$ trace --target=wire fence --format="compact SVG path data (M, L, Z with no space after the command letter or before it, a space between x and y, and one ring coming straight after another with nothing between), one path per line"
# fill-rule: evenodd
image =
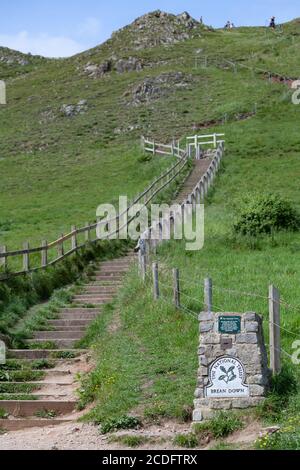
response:
M269 296L254 292L247 292L243 290L229 289L224 288L213 285L212 280L200 276L194 279L182 276L178 269L171 270L166 265L155 262L151 265L150 257L148 257L148 263L145 262L146 268L144 281L153 286L153 293L155 301L160 301L169 306L181 311L185 314L197 321L201 312L206 311L225 314L231 313L225 306L221 306L213 300L214 292L229 294L235 296L239 301L242 296L262 300L269 312L268 322L269 330L269 343L265 345L269 348L271 361L270 365L272 369L278 372L281 367L281 356L283 355L293 360L293 356L282 347L280 341L281 335L290 336L300 341L300 333L298 329L293 330L282 323L282 318L280 314L280 308L291 308L295 311L300 314L300 312L297 307L290 304L280 298L279 290L273 286L269 286ZM192 292L196 286L200 297L196 297Z

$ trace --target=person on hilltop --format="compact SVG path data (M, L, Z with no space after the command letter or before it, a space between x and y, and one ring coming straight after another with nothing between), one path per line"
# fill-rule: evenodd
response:
M272 16L270 20L270 22L269 27L274 29L276 28L275 17L276 16Z

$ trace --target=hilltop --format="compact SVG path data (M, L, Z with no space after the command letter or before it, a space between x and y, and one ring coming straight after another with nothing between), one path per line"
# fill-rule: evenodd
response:
M245 71L235 75L229 66L203 68L205 57L239 60L243 63L293 76L300 74L297 47L298 20L285 25L283 33L274 33L261 28L238 28L232 31L214 30L202 25L186 13L175 15L157 11L146 14L113 34L111 39L93 49L67 59L46 59L1 48L0 76L7 80L7 106L0 109L0 170L4 177L1 182L3 198L1 240L10 246L19 247L25 237L34 243L44 236L56 237L58 233L67 231L72 223L80 224L94 217L95 209L100 202L115 199L120 191L133 196L132 192L140 189L169 162L161 159L140 164L139 140L141 135L146 135L166 142L193 133L195 129L209 128L213 131L226 114L229 120L238 121L252 113L254 103L270 103L270 111L284 116L288 103L276 99L286 92L280 85L271 90L263 79L254 77ZM254 121L259 129L260 116ZM236 132L244 125L237 122ZM53 201L49 213L48 200ZM112 185L103 184L108 178ZM274 142L280 137L276 133Z
M156 11L143 16L114 34L107 42L74 57L59 60L30 57L10 51L4 51L5 61L0 62L0 74L7 77L8 105L0 109L0 170L1 176L0 245L19 248L26 238L33 244L69 231L71 224L83 224L88 220L94 220L98 203L115 201L119 194L133 195L171 162L168 158L143 155L139 145L141 134L168 143L175 136L184 145L187 134L220 132L226 134L226 154L221 171L206 201L205 226L205 245L202 251L187 254L182 243L173 241L162 246L158 251L163 300L154 303L151 281L143 283L133 269L115 299L92 326L82 345L93 348L96 366L92 374L82 378L80 397L83 404L93 402L97 405L88 416L97 424L134 414L148 424L181 422L190 420L197 368L198 324L188 313L198 313L203 307L203 278L211 276L214 286L213 309L226 312L256 311L263 316L266 336L268 342L268 286L271 281L279 288L285 303L282 307L282 346L286 358L293 353L292 345L300 330L300 290L299 232L281 232L266 236L240 238L233 234L232 225L245 194L271 192L290 200L295 208L300 210L299 107L292 103L291 81L272 77L269 72L295 78L300 75L300 24L298 18L275 31L264 28L237 28L230 31L214 30L200 24L186 14L178 16ZM274 398L255 416L245 418L268 424L280 423L284 432L279 434L281 441L269 442L270 447L299 447L299 392L292 397ZM170 301L171 269L179 267L185 312L176 310ZM10 321L24 315L24 306L18 298L7 315ZM29 322L34 326L35 312L29 311ZM37 323L42 322L44 309L37 316ZM233 439L222 446L236 447ZM55 297L47 308L58 306ZM299 382L299 370L294 367L293 372ZM285 365L292 368L291 360L285 360ZM253 449L254 442L244 444Z

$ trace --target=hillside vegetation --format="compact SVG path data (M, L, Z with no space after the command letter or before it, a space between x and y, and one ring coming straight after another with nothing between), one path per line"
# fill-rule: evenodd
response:
M156 12L113 35L106 44L69 59L42 62L28 73L8 80L9 106L0 110L1 187L0 238L10 246L18 246L23 239L38 240L46 233L57 234L74 222L80 223L92 217L98 203L113 199L121 192L131 193L142 188L168 161L156 157L146 163L141 160L138 145L140 134L148 135L159 141L168 141L198 132L225 132L227 150L223 168L206 203L206 245L200 252L186 253L182 242L170 242L159 248L158 259L167 269L161 279L164 299L153 305L150 281L145 288L133 271L116 301L92 327L84 345L93 345L98 363L95 372L83 379L81 394L82 405L96 399L96 408L89 414L96 423L131 412L151 421L163 418L189 419L196 379L198 330L197 321L182 312L175 311L171 303L171 267L180 267L185 295L184 306L193 311L201 311L203 304L202 289L204 276L211 276L215 285L214 306L217 311L256 311L268 319L268 284L273 281L288 305L282 309L282 348L291 355L293 341L300 338L300 241L299 232L283 231L270 236L238 237L233 232L233 224L244 193L272 192L290 200L296 209L300 210L299 107L292 104L291 91L284 83L270 82L263 73L253 73L246 69L234 69L220 60L220 66L201 67L201 57L225 58L295 78L300 75L300 19L284 25L282 31L270 31L263 28L240 28L230 31L215 30L193 23L188 26L170 16L162 16ZM285 425L292 415L298 419L274 447L299 447L300 395L296 395L276 408L274 402L260 415ZM72 105L71 116L66 116L64 104ZM173 34L163 34L170 23ZM159 30L156 41L152 41L156 26ZM80 111L76 107L81 100L85 100ZM111 322L117 323L117 328L110 329ZM268 338L268 325L265 321L265 331ZM222 123L225 113L228 121Z

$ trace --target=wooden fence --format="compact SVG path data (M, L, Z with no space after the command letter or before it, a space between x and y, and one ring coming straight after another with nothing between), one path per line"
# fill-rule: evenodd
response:
M163 235L165 227L169 227L171 221L173 228L175 225L177 216L182 218L182 214L186 206L194 208L197 203L203 203L219 169L224 153L224 142L222 141L219 145L211 162L208 169L198 182L192 191L181 205L181 215L169 211L166 216L162 215L162 217L158 220L143 233L140 238L139 244L143 243L145 250L139 250L140 262L140 268L143 273L145 261L144 257L154 249L155 249L157 244L163 242ZM153 233L158 234L158 238L154 240Z
M147 139L144 137L141 138L141 143L142 147L145 152L152 153L153 155L157 154L170 156L174 156L180 159L185 157L186 151L180 148L180 146L179 141L172 140L174 141L172 143L168 145L156 142L157 141Z
M188 164L189 158L185 151L180 149L181 159L166 170L158 177L141 193L132 200L126 210L112 219L99 220L92 223L86 223L83 227L79 228L72 226L69 234L61 235L57 240L50 242L44 239L38 247L30 247L29 242L24 242L23 249L19 250L9 251L6 246L0 246L0 266L3 272L0 276L0 280L6 279L10 276L14 276L21 275L36 271L53 265L71 255L88 244L99 241L97 234L97 228L102 225L109 226L107 225L114 222L116 225L116 231L108 236L106 239L117 238L118 234L132 221L134 217L126 218L126 222L122 225L122 220L125 215L129 213L130 208L136 204L142 204L147 205L159 194L163 191L178 177L183 174ZM10 269L9 260L22 257L22 270L15 270L14 266ZM34 261L35 267L31 266L31 260L34 256Z
M213 133L215 134L203 135L197 135L186 138L186 150L181 150L179 141L176 142L175 140L169 145L158 143L142 137L141 141L143 150L146 152L152 153L153 155L157 154L171 156L175 156L182 159L186 152L187 152L190 157L192 156L192 150L195 150L196 159L200 159L202 154L202 147L210 146L214 149L217 149L218 145L225 142L225 140L220 138L225 137L225 134L221 134Z
M231 67L234 73L238 73L239 68L242 69L242 68L251 71L253 76L256 74L262 75L267 78L268 78L270 82L274 79L278 80L282 82L287 83L296 80L288 76L275 72L258 67L251 66L233 59L227 59L223 57L197 56L195 58L195 68L206 68L210 66L219 67L223 69L226 67Z
M198 135L187 137L187 151L189 156L192 157L192 151L195 150L195 157L198 161L201 157L203 152L203 147L212 145L215 150L219 144L224 144L225 140L220 138L225 137L224 133L220 134L216 134L202 135Z
M152 279L153 291L153 296L155 301L162 299L166 303L173 304L175 308L180 309L184 312L189 314L197 319L200 312L191 310L185 305L182 299L186 297L203 304L203 311L219 313L226 313L226 309L219 310L213 303L213 282L211 278L205 278L203 282L203 296L196 299L187 296L181 286L181 278L179 268L172 269L173 285L167 285L160 279L159 270L159 263L153 262L151 267L149 262L149 275L148 272L148 267L146 263L144 264L143 279L145 281L148 274L148 280ZM275 375L281 371L281 353L284 353L291 358L292 357L281 348L281 340L280 307L281 303L279 290L274 285L269 285L269 297L265 297L265 301L268 302L269 312L269 344L270 368ZM162 295L163 288L169 292L169 298ZM199 282L198 280L193 282L191 278L192 285L195 285ZM152 275L150 270L152 266ZM253 295L251 292L247 295Z

